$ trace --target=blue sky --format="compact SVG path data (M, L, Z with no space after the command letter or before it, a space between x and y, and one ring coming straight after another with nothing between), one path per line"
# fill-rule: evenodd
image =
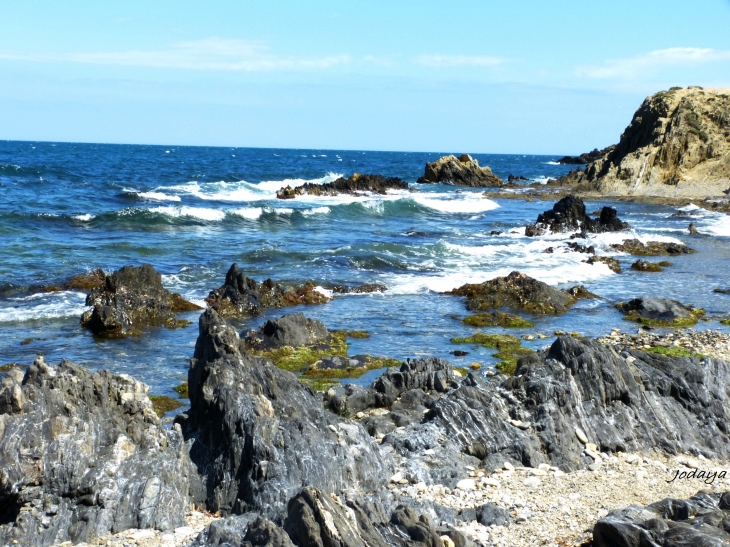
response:
M569 154L613 144L645 96L672 86L730 87L730 0L599 2L514 0L510 2L355 1L207 1L48 2L11 0L0 3L0 139L354 149Z

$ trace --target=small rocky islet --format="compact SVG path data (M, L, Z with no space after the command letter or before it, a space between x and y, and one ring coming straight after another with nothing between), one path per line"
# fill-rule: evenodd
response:
M684 302L646 295L620 303L583 288L558 289L518 271L486 281L454 287L447 295L465 300L464 336L451 339L455 355L467 356L474 347L494 349L498 374L491 376L476 363L465 369L433 356L395 359L387 355L350 355L350 341L369 337L368 332L335 330L299 311L350 294L388 292L379 282L344 286L306 279L295 285L252 279L234 263L221 286L208 292L205 309L164 288L160 274L149 263L106 273L98 269L43 289L88 292L81 327L105 339L145 336L147 329L188 327L179 314L202 309L186 382L176 389L181 399L159 396L134 377L63 361L52 365L39 355L31 365L4 364L0 386L0 545L226 546L439 547L558 545L629 546L727 545L730 541L730 469L729 398L730 341L724 332L690 330L698 321L730 322ZM587 214L585 188L616 189L637 160L651 163L646 185L666 184L682 191L715 157L706 150L719 146L705 116L722 125L725 94L677 89L648 99L639 112L654 123L654 140L626 152L647 122L635 119L619 145L561 162L589 164L586 171L566 177L570 191L526 228L525 235L538 241L560 232L571 238L544 251L582 253L587 264L651 280L672 263L644 258L687 255L695 251L682 244L634 239L615 207ZM606 313L621 314L637 334L617 330L593 340L562 333L550 345L536 351L521 344L542 317L567 314L580 299L592 299ZM503 181L467 155L445 157L427 165L420 182L510 189L520 178ZM323 184L281 188L279 199L410 190L405 181L374 175L355 175ZM615 256L601 256L585 241L588 234L616 234L612 250L637 259L624 272ZM677 127L691 161L676 159L674 141L658 144L668 119ZM283 313L253 329L237 330L234 322L274 309ZM369 386L338 381L376 369L384 370ZM164 416L177 405L186 407L172 421ZM729 291L717 286L718 299Z

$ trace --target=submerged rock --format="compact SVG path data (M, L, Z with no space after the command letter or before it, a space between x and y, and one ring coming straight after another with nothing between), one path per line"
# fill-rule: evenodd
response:
M191 467L179 430L165 430L154 410L145 385L126 375L113 375L107 371L91 372L65 360L57 367L47 365L40 356L24 374L9 372L4 379L0 393L0 545L15 543L26 546L44 546L69 541L75 543L133 528L171 530L184 524L184 516L189 508L189 475Z
M618 251L637 256L649 256L676 255L687 254L697 252L683 244L651 241L645 244L637 239L627 239L621 244L612 244L611 247Z
M659 272L663 271L664 267L673 265L669 262L664 261L657 263L642 260L638 260L631 265L631 269L633 270L645 272Z
M703 310L682 304L676 300L653 298L639 298L617 304L614 306L625 315L625 319L638 322L642 324L654 326L685 327L697 324L698 318L704 315Z
M499 308L505 306L524 310L528 312L540 315L548 315L565 313L582 295L572 295L569 291L557 289L547 284L532 278L522 273L515 271L504 277L499 277L480 284L467 284L446 293L448 294L467 297L467 309L474 311L480 311Z
M172 328L188 324L174 319L178 312L198 310L202 308L183 299L180 294L170 292L162 286L161 276L150 264L144 264L140 267L126 266L105 277L103 285L92 289L86 300L86 306L93 306L93 310L84 313L81 320L82 325L90 330L96 335L104 337L123 337L138 333L142 327L161 325ZM100 275L98 270L91 276L95 279Z
M305 486L312 486L331 493L366 492L381 489L392 472L393 463L387 455L380 453L377 446L361 426L338 417L323 410L321 398L294 375L246 352L237 333L221 319L214 310L208 309L200 317L200 331L188 376L191 409L176 419L191 447L190 454L206 486L199 499L211 511L225 514L255 511L268 518L278 515L289 499Z
M595 219L587 215L584 202L576 196L569 195L556 203L551 210L546 211L538 216L536 224L527 228L525 234L529 236L542 235L545 231L560 232L577 231L592 233L612 232L630 230L630 226L618 218L616 209L609 207L604 207L601 211L599 218Z
M730 491L723 494L700 492L688 500L679 500L668 498L644 507L633 505L625 509L613 511L596 523L593 530L593 547L613 547L619 545L623 547L641 547L645 545L660 545L664 547L706 546L711 547L730 544L730 535L727 524L730 520Z
M291 306L311 304L322 304L330 301L331 297L317 290L313 284L306 284L294 290L286 290L281 286L270 279L258 283L241 272L238 265L234 263L227 272L224 285L217 289L211 291L205 302L222 317L243 317L261 314L266 308L279 308Z
M388 178L378 175L363 175L355 173L349 178L341 177L332 182L322 184L308 183L293 188L289 186L279 189L276 194L278 199L293 199L301 195L331 196L341 194L355 194L363 192L368 192L380 194L386 194L388 190L408 190L408 183L399 178Z
M443 157L434 162L428 163L425 168L424 176L418 179L418 183L429 183L444 182L462 186L477 187L485 187L500 186L505 183L493 173L489 167L480 167L478 161L467 154L463 154L458 158L452 155Z

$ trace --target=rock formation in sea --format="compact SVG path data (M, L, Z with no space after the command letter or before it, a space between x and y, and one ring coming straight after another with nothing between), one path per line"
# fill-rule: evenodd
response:
M307 183L293 188L289 186L279 189L276 194L278 199L293 199L301 195L329 196L341 194L355 194L366 192L381 194L386 194L388 190L408 190L408 183L399 178L393 177L388 178L378 175L363 175L355 173L349 178L341 177L332 182L320 184Z
M684 89L675 88L657 93L647 98L639 108L615 147L604 150L600 157L591 159L584 170L574 171L558 180L557 184L575 186L578 191L599 192L603 195L638 195L676 197L689 197L724 196L730 185L730 89L706 89L695 86Z
M569 195L557 202L552 209L546 211L539 215L535 224L526 227L525 234L529 236L537 236L549 231L556 233L574 231L592 233L614 232L627 230L631 228L628 223L622 221L618 218L616 209L611 207L603 207L598 218L592 218L587 214L583 200L573 195Z
M107 371L93 372L64 360L57 366L48 365L40 356L24 373L17 368L8 372L0 387L0 545L44 546L69 541L75 543L133 528L155 528L168 531L185 524L183 518L190 505L189 476L194 473L179 428L166 430L153 410L145 385L126 375L114 375Z
M221 316L226 317L243 317L261 314L266 308L279 308L307 304L319 304L328 302L332 299L316 289L313 284L308 283L294 289L287 290L280 285L269 279L259 283L247 276L239 268L234 262L227 273L224 284L219 288L211 291L205 302Z
M612 145L601 150L595 149L590 152L581 154L578 156L566 156L557 160L556 163L567 165L584 165L592 162L604 156L613 151L616 145Z
M501 186L505 183L500 178L493 174L488 166L480 167L478 161L467 154L463 154L458 158L452 155L443 157L426 165L424 175L418 179L417 183L433 183L442 182L461 186L478 187L488 187Z
M179 321L174 317L180 312L196 310L200 307L183 299L180 294L170 292L163 287L160 274L150 264L144 264L140 267L126 266L105 277L103 284L98 282L102 273L99 269L86 278L93 287L86 300L86 306L93 306L93 310L84 313L81 320L82 325L98 336L113 338L126 336L139 333L141 328L149 326L162 325L172 329L189 323ZM74 278L79 283L83 283L84 279Z

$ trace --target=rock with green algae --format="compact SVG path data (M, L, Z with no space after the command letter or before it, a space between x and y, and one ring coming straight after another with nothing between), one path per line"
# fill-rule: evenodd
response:
M183 382L183 383L172 389L175 391L179 394L179 396L185 399L189 398L188 386L188 382Z
M545 283L532 278L520 272L515 271L504 277L500 277L478 284L467 284L446 293L467 298L467 309L474 311L481 311L500 308L504 306L521 309L537 315L552 315L565 313L580 298L597 297L580 286L569 290L560 290Z
M400 361L392 358L375 357L368 355L357 355L352 357L333 356L320 359L307 368L303 373L303 377L312 378L358 378L370 370L374 370L383 368L398 367L404 364Z
M632 264L631 269L636 271L647 272L660 272L664 270L664 267L673 265L671 263L666 261L662 261L657 263L643 260L638 260Z
M620 244L612 244L611 247L619 251L636 256L650 256L677 255L695 253L696 251L683 244L668 242L649 241L645 244L637 239L626 239Z
M584 261L588 264L603 263L611 270L615 273L621 273L621 267L620 263L616 258L607 256L595 256L595 255Z
M513 375L517 367L517 362L521 357L535 353L531 349L522 347L520 339L510 335L506 335L478 333L472 336L464 338L452 338L451 342L455 344L475 344L485 347L500 350L492 355L500 360L496 367L503 373L509 375Z
M464 319L463 323L470 326L481 327L492 327L521 328L532 327L536 325L534 323L515 315L498 311L491 313L475 314Z
M152 403L153 408L155 412L159 417L163 417L167 413L185 405L179 401L168 396L149 395L149 398Z
M652 298L637 298L627 302L620 302L614 306L625 315L624 320L634 321L647 326L670 327L685 327L694 325L705 314L704 310L685 305L675 300Z
M694 352L684 347L672 346L655 346L644 350L644 351L670 357L693 357L702 358L706 355Z

